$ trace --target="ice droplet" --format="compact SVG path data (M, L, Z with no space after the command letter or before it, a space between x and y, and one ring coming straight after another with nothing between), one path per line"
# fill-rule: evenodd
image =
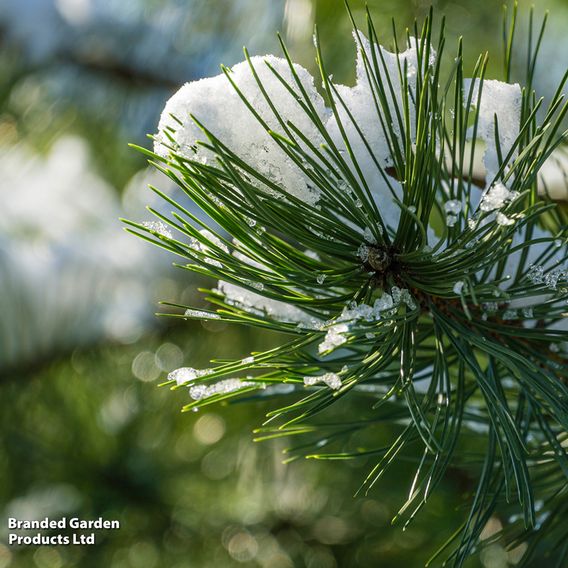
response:
M186 317L190 317L204 319L220 319L220 315L215 313L206 312L201 310L187 309L184 314Z
M148 221L141 224L148 229L155 232L164 237L172 239L173 235L166 224L161 221Z

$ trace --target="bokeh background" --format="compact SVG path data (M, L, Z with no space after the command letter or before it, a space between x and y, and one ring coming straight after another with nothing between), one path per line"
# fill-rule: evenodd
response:
M180 568L250 566L268 568L419 567L462 520L464 497L472 487L472 479L456 468L420 517L404 532L389 524L407 488L409 470L401 462L370 495L353 497L370 464L366 462L281 462L287 441L253 443L252 429L259 424L272 402L243 403L190 414L179 413L187 395L156 386L167 372L183 365L206 367L210 357L237 357L272 344L278 338L248 330L155 317L159 299L196 303L198 279L171 267L172 258L124 233L118 218L148 219L144 206L154 200L147 184L175 193L163 177L147 169L144 158L126 144L151 145L145 134L154 132L165 101L183 82L218 73L218 65L241 61L243 44L254 54L279 53L276 31L281 32L295 60L315 73L312 32L317 23L329 69L338 83L354 80L354 48L343 0L0 0L0 423L0 567ZM486 48L492 53L489 77L500 76L502 5L500 1L432 0L436 9L447 18L448 52L463 34L469 65ZM99 534L97 547L8 547L6 519L63 516L119 519L122 530ZM567 66L568 1L539 0L536 12L540 17L548 7L553 15L545 38L536 89L549 97ZM390 45L391 18L395 16L400 30L428 12L430 0L369 0L384 45ZM494 544L471 562L471 566L498 568L514 565L520 554ZM516 72L521 78L528 3L522 0ZM363 19L363 2L352 0L355 17Z

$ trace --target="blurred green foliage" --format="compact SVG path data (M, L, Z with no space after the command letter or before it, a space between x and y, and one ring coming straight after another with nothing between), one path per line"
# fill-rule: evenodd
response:
M98 533L97 547L0 548L0 566L56 568L65 566L133 568L247 566L281 567L418 566L455 527L463 515L456 507L462 494L470 488L470 480L455 470L417 523L404 532L390 524L408 480L404 467L395 470L368 496L353 498L366 470L366 462L334 463L297 462L283 466L281 462L285 441L252 443L251 425L258 424L271 403L245 404L189 414L178 413L188 393L156 387L157 378L182 363L203 363L213 347L220 357L237 356L251 347L266 348L267 338L228 329L210 331L190 322L182 328L166 328L131 346L106 345L94 350L76 351L68 358L55 361L24 376L4 377L0 423L4 441L0 454L0 501L11 515L24 518L69 517L119 519L121 530Z
M59 516L120 519L121 530L99 534L97 547L33 547L17 549L0 544L0 568L61 568L65 567L158 568L257 566L272 568L305 566L311 568L420 566L463 518L460 503L473 481L455 469L415 523L404 532L390 524L410 481L402 463L368 496L353 497L367 470L365 462L281 462L285 440L255 444L251 432L271 406L269 400L187 414L178 412L188 394L156 386L165 373L181 365L206 366L211 352L218 357L240 356L252 350L266 348L274 338L240 329L206 327L188 322L178 326L161 325L134 345L105 344L40 361L34 366L12 370L0 378L0 537L5 541L7 515ZM77 133L91 144L100 173L120 191L128 179L143 166L142 156L126 147L127 142L143 143L138 124L116 122L122 111L153 89L142 76L119 76L101 68L88 88L100 90L105 108L53 93L47 86L59 60L37 65L27 59L18 45L5 45L0 33L0 146L27 140L41 152L63 133ZM354 76L354 51L350 25L341 0L274 1L292 56L313 71L312 24L317 23L328 64L337 81L351 82ZM501 1L434 0L437 11L447 16L448 50L459 35L467 35L467 57L471 62L482 49L500 55ZM419 0L369 0L369 5L383 38L391 33L390 17L396 17L399 31L427 12L430 3ZM514 561L516 553L495 546L488 549L469 565L502 568ZM151 124L175 85L167 81L156 90L145 108ZM299 30L291 25L291 10L300 10L310 25ZM223 20L221 28L210 30L212 39L230 33L231 21ZM256 23L251 20L236 40L244 43ZM352 0L356 19L363 19L363 2ZM538 8L566 6L566 2L539 1ZM69 81L81 81L81 64L74 66ZM262 45L278 50L273 30L264 30L273 38ZM229 63L240 60L240 51L232 44ZM200 73L216 74L217 68L210 62ZM490 73L498 70L499 57L492 57ZM178 31L190 43L192 29ZM349 412L358 412L355 400ZM377 436L390 436L391 432L377 432Z

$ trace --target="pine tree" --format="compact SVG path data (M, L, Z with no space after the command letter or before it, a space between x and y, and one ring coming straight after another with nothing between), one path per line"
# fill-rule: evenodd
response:
M288 449L288 460L303 457L332 460L371 458L375 464L361 488L371 490L392 463L404 459L415 472L407 497L395 519L404 526L413 520L450 468L464 468L477 480L464 521L439 552L450 565L461 566L478 547L480 534L493 514L508 521L499 536L515 546L526 543L525 563L548 553L560 567L568 557L567 493L568 367L566 363L568 279L566 210L550 198L549 178L541 172L551 159L564 161L562 124L568 108L562 97L563 82L548 105L533 91L533 77L545 25L531 31L523 87L510 83L517 10L505 25L504 82L485 78L488 54L481 55L471 71L465 68L461 40L451 58L446 56L443 19L434 38L432 14L400 43L395 28L393 52L381 46L370 14L364 33L353 22L357 53L357 84L352 88L335 84L326 69L317 33L314 39L323 92L320 96L308 71L293 63L282 41L283 57L251 57L216 77L185 85L165 106L153 152L138 148L209 217L207 223L157 188L151 188L173 206L171 217L152 210L158 221L142 223L127 221L130 231L182 258L179 267L218 280L217 286L204 292L210 308L173 304L180 318L223 321L281 333L282 345L265 352L244 354L242 360L220 362L209 369L182 368L170 374L167 384L190 391L186 411L237 398L270 398L276 406L256 433L259 441L279 437L302 440ZM398 434L385 446L375 442L383 424L391 424Z

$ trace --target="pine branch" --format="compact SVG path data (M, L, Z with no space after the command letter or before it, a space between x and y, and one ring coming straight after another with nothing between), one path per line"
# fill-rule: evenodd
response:
M530 44L525 88L486 78L487 54L480 55L468 80L460 41L449 77L441 77L445 46L443 28L435 41L431 13L418 32L392 53L381 47L370 14L367 21L368 40L356 27L357 85L352 88L334 84L326 69L317 33L316 52L324 96L319 95L308 72L293 63L283 43L284 59L251 57L217 77L183 87L166 105L149 159L176 184L223 230L216 232L153 187L175 210L170 217L153 211L158 223L127 222L127 230L181 257L180 267L219 280L216 288L205 291L210 309L182 306L178 317L220 320L285 333L289 339L276 349L219 362L209 369L182 368L170 374L165 384L190 390L186 411L230 400L284 399L257 432L259 439L300 438L287 452L288 462L300 457L338 460L371 457L377 461L361 487L370 491L395 461L408 460L416 466L407 498L394 519L407 526L426 503L448 470L467 460L478 481L465 522L443 550L449 562L460 567L476 547L487 521L508 503L515 503L531 536L538 520L535 503L543 490L535 476L543 457L556 478L565 482L567 457L563 436L568 427L567 302L568 292L566 212L550 198L559 194L546 168L563 160L561 124L568 110L560 88L539 120L537 112L543 104L532 91L532 80L543 32L541 27L534 50ZM517 9L505 30L505 77L509 79ZM386 422L397 432L388 446L377 446L372 432ZM474 434L486 451L482 459L469 456L464 438ZM357 418L353 418L352 400L357 400Z

